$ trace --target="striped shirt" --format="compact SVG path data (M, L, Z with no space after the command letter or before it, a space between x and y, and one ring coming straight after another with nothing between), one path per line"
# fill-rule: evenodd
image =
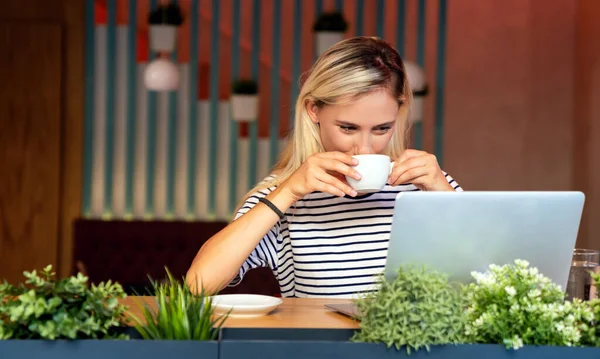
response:
M358 294L370 292L376 289L376 275L383 272L385 265L393 215L395 199L398 193L408 191L419 191L413 184L394 186L387 185L379 192L360 195L356 197L338 197L324 192L313 192L299 201L286 212L284 218L277 222L268 232L243 264L230 286L238 284L248 270L259 267L270 267L279 283L282 297L334 297L351 298ZM246 213L257 203L259 197L264 197L276 188L272 187L258 192L249 197L236 215L235 220ZM461 187L446 173L446 178L456 191L462 191Z

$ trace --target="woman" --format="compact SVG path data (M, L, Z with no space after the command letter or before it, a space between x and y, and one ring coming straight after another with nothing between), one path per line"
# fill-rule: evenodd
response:
M337 296L346 297L374 290L375 276L384 269L395 197L399 192L421 190L432 191L461 190L457 183L440 169L435 156L424 152L405 148L408 110L412 97L403 63L397 52L384 41L369 37L356 37L338 43L321 56L310 71L301 89L295 108L295 128L288 147L269 176L249 192L238 210L233 222L206 242L199 251L188 272L186 280L193 290L202 287L210 293L240 282L247 270L261 266L269 266L279 282L283 297ZM396 162L383 191L360 195L345 182L345 174L357 179L361 176L351 167L357 163L352 154L387 154Z

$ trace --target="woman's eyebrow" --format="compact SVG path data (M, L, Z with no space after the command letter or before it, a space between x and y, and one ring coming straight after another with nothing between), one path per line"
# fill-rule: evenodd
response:
M336 120L336 122L337 124L346 126L351 127L351 126L354 127L361 127L353 123L345 121Z
M379 127L390 126L394 124L395 122L395 120L394 120L392 121L391 121L377 125L374 127Z
M359 125L346 121L336 120L336 122L338 125L342 125L350 127L360 127ZM395 120L391 121L389 121L384 123L373 126L373 127L377 127L390 126L394 124Z

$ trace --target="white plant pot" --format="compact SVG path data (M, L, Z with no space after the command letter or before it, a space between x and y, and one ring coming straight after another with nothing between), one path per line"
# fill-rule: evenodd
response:
M423 121L424 105L424 96L414 96L413 99L413 104L411 109L410 118L410 122L414 124L415 123L419 123Z
M150 46L151 50L159 52L171 52L175 50L176 41L177 33L177 26L171 25L162 24L160 25L150 25Z
M256 120L258 116L259 103L259 99L258 95L244 95L232 94L230 99L232 115L232 119L239 122L251 122Z
M341 41L344 37L344 32L315 32L316 40L316 47L317 55L320 55L336 43Z

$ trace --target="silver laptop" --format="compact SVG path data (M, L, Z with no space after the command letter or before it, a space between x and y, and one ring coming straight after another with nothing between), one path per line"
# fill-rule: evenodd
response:
M583 193L574 191L526 192L497 191L493 192L466 191L462 192L408 192L397 194L384 275L389 279L393 279L399 266L407 264L422 265L447 273L452 281L467 283L474 281L471 271L485 272L492 263L500 265L514 263L514 259L525 259L564 290L567 284L573 251L577 237L585 198ZM332 306L326 306L351 316L357 315L353 305Z

